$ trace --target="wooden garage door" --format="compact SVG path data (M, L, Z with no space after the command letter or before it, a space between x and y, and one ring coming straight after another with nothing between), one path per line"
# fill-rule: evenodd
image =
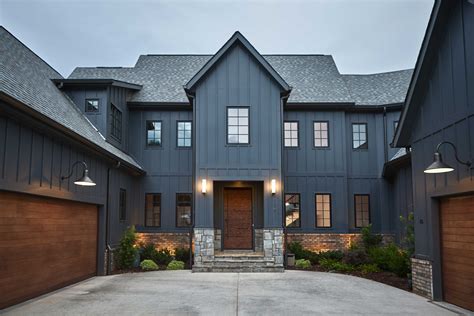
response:
M441 201L441 236L442 258L443 290L443 296L445 301L465 308L470 310L474 310L474 196L468 196L466 197L461 197L445 199Z
M0 191L0 309L89 277L96 274L97 252L97 206L88 204Z

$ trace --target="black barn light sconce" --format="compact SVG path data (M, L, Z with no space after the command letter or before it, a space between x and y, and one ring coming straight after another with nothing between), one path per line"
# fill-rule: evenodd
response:
M87 164L83 161L77 161L71 166L69 175L67 176L61 176L61 180L69 179L72 175L74 170L74 167L78 165L78 164L82 164L84 168L82 176L76 180L74 182L75 185L84 186L95 186L96 184L88 175L88 168Z
M436 148L436 152L434 154L434 159L433 163L428 166L423 172L429 174L446 173L454 171L454 168L447 164L443 162L441 153L439 151L440 147L445 144L449 144L454 150L456 160L461 164L465 165L469 168L471 168L471 161L463 161L459 159L457 152L456 146L452 143L447 141L442 141L444 142L439 143Z

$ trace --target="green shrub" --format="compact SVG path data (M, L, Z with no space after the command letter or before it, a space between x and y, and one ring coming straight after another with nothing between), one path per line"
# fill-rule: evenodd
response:
M323 259L329 259L337 261L341 261L344 256L344 254L342 251L336 250L334 251L330 251L320 252L319 255L319 261Z
M376 265L382 270L389 271L394 273L401 277L406 277L410 270L409 257L406 252L399 248L393 243L383 247L376 247L369 250L369 256Z
M321 260L320 258L320 266L325 269L335 271L343 272L347 272L354 271L354 266L345 263L335 259L326 258L322 258Z
M140 266L142 270L149 271L158 270L159 268L157 264L154 261L147 259L141 262Z
M185 263L188 263L190 258L189 248L175 248L175 254L174 256L176 260L181 261Z
M357 271L358 270L364 274L371 273L381 272L380 271L380 270L376 264L370 263L372 264L363 264L357 267Z
M356 266L371 263L371 261L365 250L366 249L358 248L352 248L344 253L344 255L342 261L343 262L350 265Z
M372 226L370 223L369 225L361 229L362 239L363 244L365 248L365 249L369 249L380 246L382 242L382 236L378 234L374 234L372 231Z
M153 243L149 243L145 245L140 249L140 258L142 261L145 260L153 260L155 257L157 253L157 251L154 244Z
M319 256L318 253L305 249L302 246L299 242L293 242L288 245L288 251L291 253L295 254L295 259L304 259L308 260L313 264L318 264L319 260Z
M305 259L299 259L297 260L296 261L295 266L300 269L310 269L311 267L311 262L309 260Z
M173 257L168 249L162 249L158 251L157 251L152 260L159 265L166 266L173 260Z
M185 266L185 263L182 261L172 260L167 266L167 270L183 270Z
M135 247L136 237L135 227L132 226L126 229L120 241L119 246L116 251L116 262L119 269L129 269L133 267L135 259L138 255L138 251Z

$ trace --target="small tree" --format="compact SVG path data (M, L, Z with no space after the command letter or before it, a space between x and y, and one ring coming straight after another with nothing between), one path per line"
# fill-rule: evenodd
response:
M138 254L138 250L135 247L136 237L136 233L135 228L136 227L132 226L126 229L120 241L119 246L117 250L117 261L119 269L128 269L132 268L135 260Z
M382 236L379 234L374 234L372 231L372 224L369 224L369 225L363 228L362 227L361 233L362 237L362 241L365 249L368 250L372 248L380 246L382 242Z
M405 226L404 229L404 236L402 240L402 244L410 258L414 254L415 248L415 244L414 223L414 213L410 212L407 216L406 218L402 216L400 216L400 220L403 225Z

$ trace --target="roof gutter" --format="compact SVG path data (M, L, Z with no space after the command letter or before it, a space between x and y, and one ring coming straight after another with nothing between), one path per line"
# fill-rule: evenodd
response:
M141 169L118 157L94 143L90 141L48 117L36 111L25 104L6 94L0 91L0 100L3 100L15 109L35 119L36 119L54 129L61 131L65 135L71 138L95 152L110 159L115 162L119 161L128 169L134 173L138 175L142 175L146 173L145 170Z

